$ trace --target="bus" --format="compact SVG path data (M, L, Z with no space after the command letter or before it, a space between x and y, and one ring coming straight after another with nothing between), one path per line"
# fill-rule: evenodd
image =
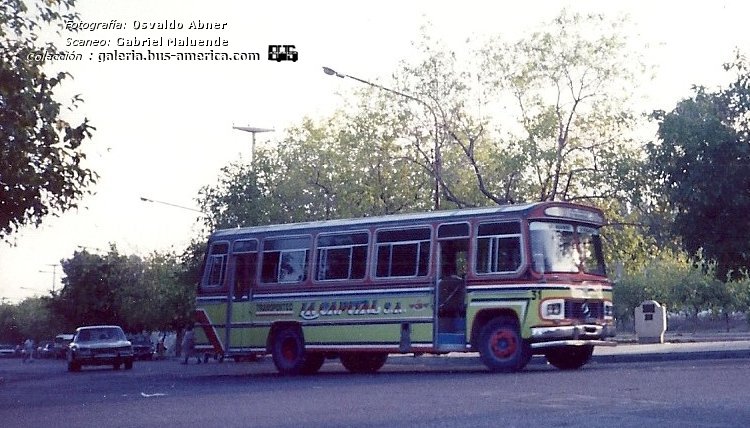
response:
M550 364L560 369L578 369L589 361L595 346L614 346L615 327L611 283L606 274L600 230L605 218L599 209L566 202L535 203L275 225L218 230L209 237L197 297L195 317L197 351L223 358L251 359L270 354L278 371L287 375L316 373L327 359L337 358L350 373L374 373L384 365L389 354L443 354L453 352L476 352L490 371L515 371L523 369L533 355L544 355Z

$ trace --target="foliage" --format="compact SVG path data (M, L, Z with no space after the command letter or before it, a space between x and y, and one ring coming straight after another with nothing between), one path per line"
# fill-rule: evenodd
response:
M0 160L0 239L5 240L23 225L33 224L38 226L46 215L58 213L77 206L77 202L87 191L87 187L95 182L96 174L82 165L85 158L81 145L85 139L90 137L92 128L86 119L77 124L69 122L62 110L63 104L55 100L54 91L70 75L64 72L48 75L49 67L45 60L39 60L38 55L53 57L60 53L52 43L40 43L38 32L48 27L61 27L63 22L74 19L77 15L71 12L75 0L58 0L32 1L34 7L31 11L24 0L0 0ZM75 108L81 101L80 95L71 99L71 107Z
M750 268L750 205L750 138L750 73L746 60L739 55L734 63L724 66L736 73L736 79L728 88L712 93L701 87L696 88L693 97L682 101L669 113L658 111L653 114L659 124L658 134L660 141L647 146L651 170L657 184L653 200L665 195L674 216L671 232L680 237L684 249L692 255L701 251L708 258L717 262L716 277L723 279L728 273Z
M424 175L419 174L414 165L404 159L405 148L383 131L382 125L373 125L374 119L370 116L357 116L351 124L336 115L321 124L307 119L299 126L290 129L276 148L259 149L253 166L233 162L222 169L217 184L203 187L199 193L198 204L207 214L204 225L209 230L257 225L385 214L415 209L430 196L424 190Z
M715 262L708 261L699 256L696 262L684 253L676 253L664 251L645 265L641 271L625 275L615 288L616 315L619 321L628 321L632 319L634 309L644 300L655 300L665 305L670 312L681 313L694 317L706 312L727 317L736 312L747 312L750 308L750 277L746 272L738 273L721 281L717 279L715 271L717 266Z
M71 329L81 325L100 324L116 324L131 332L177 329L188 323L193 309L194 287L184 282L184 268L175 255L154 253L144 258L133 255L121 255L113 244L106 255L93 254L86 251L75 252L71 258L61 261L65 273L63 290L50 301L50 308Z
M6 304L0 305L0 343L7 344L19 344L27 338L31 338L38 342L46 339L50 339L65 329L49 309L49 297L35 297L26 299L15 305Z

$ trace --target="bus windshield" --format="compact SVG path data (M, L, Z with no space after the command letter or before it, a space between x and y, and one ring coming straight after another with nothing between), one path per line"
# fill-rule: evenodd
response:
M532 222L530 226L531 238L531 249L537 271L543 268L543 272L577 273L581 271L596 275L605 275L605 267L600 236L596 228L553 222Z

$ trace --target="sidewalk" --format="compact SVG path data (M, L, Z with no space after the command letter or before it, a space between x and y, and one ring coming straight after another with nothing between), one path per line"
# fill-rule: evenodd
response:
M591 361L603 363L641 362L658 361L750 358L750 335L743 333L726 334L720 333L671 334L667 333L663 344L637 344L634 335L621 334L616 338L619 343L617 347L596 347Z
M750 335L746 334L733 335L729 337L716 334L689 334L687 335L666 335L664 344L637 344L634 336L624 335L617 337L618 346L612 347L605 346L595 347L591 363L630 363L696 360L741 359L750 358ZM433 365L450 364L467 365L480 364L478 353L468 353L453 352L440 356L426 355L416 358L410 355L402 355L393 354L388 363L403 364L422 364ZM546 360L541 354L532 358L529 364L546 364Z

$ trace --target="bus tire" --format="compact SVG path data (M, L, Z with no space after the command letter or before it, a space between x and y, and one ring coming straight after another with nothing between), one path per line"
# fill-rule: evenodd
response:
M547 361L556 368L563 370L573 370L581 368L584 365L590 360L593 352L593 346L566 346L568 347L557 348L548 350L545 354Z
M491 370L497 372L511 372L523 369L530 359L532 353L529 344L521 337L519 324L514 318L506 316L500 316L491 320L480 329L478 340L478 344L481 361Z
M305 360L301 369L300 373L305 375L309 375L314 374L318 372L322 366L325 360L325 354L318 352L310 352L305 354Z
M283 375L295 375L301 373L305 362L305 348L303 336L299 328L292 327L288 327L282 329L275 334L272 347L272 355L274 363L279 373Z
M382 352L352 352L348 353L342 353L340 356L340 360L342 364L349 372L356 373L375 373L384 365L388 357L388 353Z

